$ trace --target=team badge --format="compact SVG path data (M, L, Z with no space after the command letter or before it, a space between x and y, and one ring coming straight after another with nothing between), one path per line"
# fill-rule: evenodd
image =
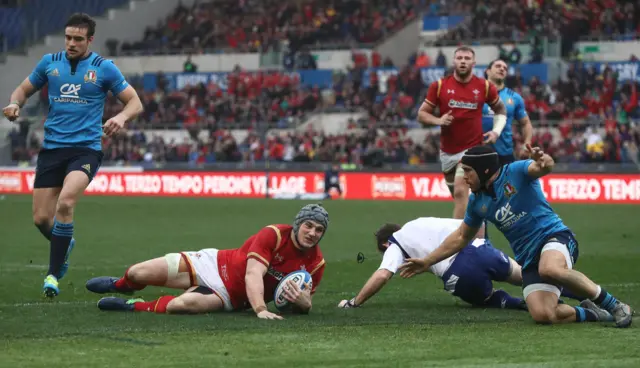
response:
M515 188L508 182L504 185L504 191L507 198L509 198L516 194L517 192Z
M485 213L487 212L487 208L486 204L483 204L480 210L482 212L480 213Z
M95 83L97 80L97 74L95 70L90 70L85 74L84 78L84 82L87 83Z
M514 99L510 98L507 100L507 104L512 105L513 105L513 100Z

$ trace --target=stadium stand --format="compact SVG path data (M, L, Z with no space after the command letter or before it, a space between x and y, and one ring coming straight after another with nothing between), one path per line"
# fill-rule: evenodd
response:
M204 83L176 83L176 77L162 72L132 75L129 79L144 100L145 112L124 135L104 141L105 158L111 162L153 164L168 162L209 163L272 160L286 162L348 162L368 166L388 164L416 165L438 162L438 129L423 129L416 120L417 110L433 77L430 72L448 67L451 56L442 52L441 47L472 38L475 45L494 45L513 68L505 84L522 95L535 128L534 141L561 162L637 162L640 134L637 81L618 66L583 62L584 51L575 45L580 37L625 40L637 39L639 7L632 1L547 2L538 0L482 1L473 9L469 1L432 1L410 0L382 1L226 1L198 2L192 6L180 5L155 27L148 27L138 42L107 41L114 54L131 54L141 58L156 54L185 54L185 75L197 75L202 66L192 62L191 55L280 50L284 68L256 71L237 66L232 72L206 78ZM386 55L367 49L404 27L408 20L421 15L449 18L459 15L457 24L439 31L435 41L422 46L398 69ZM317 69L312 65L286 64L288 52L308 53L316 49L351 49L351 63L335 70L316 70L323 77L310 80L302 69ZM13 161L34 161L42 131L33 130L26 121L9 132ZM336 132L326 132L323 126L309 126L310 117L346 111L359 113ZM562 59L546 59L542 44L564 36ZM514 41L532 45L529 56L510 51ZM105 119L118 113L120 106L112 97L105 106ZM544 77L529 72L528 62L538 62L546 66ZM105 7L122 5L120 0L102 4L90 2L94 13L103 12ZM43 112L47 109L46 89L36 109ZM546 78L555 65L563 65L555 79ZM636 61L635 57L627 52L618 61ZM516 124L513 139L522 141Z

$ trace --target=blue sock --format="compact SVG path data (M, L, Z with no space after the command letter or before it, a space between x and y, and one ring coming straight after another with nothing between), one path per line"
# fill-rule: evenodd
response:
M485 305L496 308L513 309L526 309L526 305L523 299L510 296L506 291L502 290L495 290L489 299L486 300Z
M576 322L594 322L598 321L598 317L596 313L594 311L580 307L574 307L574 308L576 312Z
M68 224L59 223L58 221L54 219L54 226L52 232L50 246L50 257L48 275L52 275L59 277L60 268L64 264L64 260L70 243L73 236L73 222Z
M617 299L610 294L599 286L598 287L600 291L596 297L592 301L598 305L603 309L613 314L613 309L616 307L618 302Z

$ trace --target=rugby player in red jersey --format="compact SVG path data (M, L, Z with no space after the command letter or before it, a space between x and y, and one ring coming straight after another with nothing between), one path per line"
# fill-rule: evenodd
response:
M475 53L471 47L461 46L454 53L454 73L430 84L425 100L421 106L418 115L418 120L425 125L441 126L440 151L440 159L446 182L454 198L454 207L453 218L463 220L470 190L463 179L464 172L459 168L459 162L467 149L484 143L491 144L495 143L506 124L506 109L504 103L500 100L496 86L484 79L478 77L473 74L473 68L475 64ZM482 111L485 102L495 111L493 129L483 135L482 122ZM433 115L437 107L440 117Z
M118 293L131 294L148 286L158 286L186 290L181 296L166 295L152 301L111 297L102 298L98 303L99 309L110 311L142 311L158 313L201 313L252 309L260 319L283 319L280 315L268 311L266 304L273 300L274 291L280 280L289 273L303 269L311 274L313 286L302 291L295 283L291 282L285 292L286 299L293 304L293 312L308 313L312 306L312 295L320 283L324 272L325 261L318 245L327 230L329 219L327 211L319 205L311 204L303 207L295 218L293 225L268 225L247 239L242 247L229 250L205 249L195 252L173 253L131 266L121 278L107 276L94 278L86 283L87 290L97 293Z

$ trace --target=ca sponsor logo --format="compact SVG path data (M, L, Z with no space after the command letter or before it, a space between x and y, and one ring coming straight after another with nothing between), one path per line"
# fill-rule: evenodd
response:
M74 84L64 83L60 88L61 97L65 98L79 98L79 92L81 88L81 84Z
M516 215L512 210L511 204L507 203L506 205L498 209L495 214L495 221L499 224L499 228L502 230L510 228L513 224L528 214L526 212L522 212Z

